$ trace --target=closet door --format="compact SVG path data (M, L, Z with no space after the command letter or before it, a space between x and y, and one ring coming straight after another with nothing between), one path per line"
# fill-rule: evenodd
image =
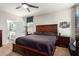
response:
M2 45L2 30L0 30L0 48Z

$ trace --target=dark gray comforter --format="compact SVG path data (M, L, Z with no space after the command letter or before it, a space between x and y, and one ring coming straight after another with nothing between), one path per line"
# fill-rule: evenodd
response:
M51 52L53 48L55 45L57 38L56 36L52 36L44 35L30 35L26 36L20 37L16 39L16 44L18 44L26 46L30 46L30 47L38 49L38 50L46 52L50 55L51 55Z

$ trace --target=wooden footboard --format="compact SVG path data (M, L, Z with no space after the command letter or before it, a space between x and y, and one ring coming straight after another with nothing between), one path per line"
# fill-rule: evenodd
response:
M16 52L24 56L48 56L48 53L40 51L36 49L25 46L24 46L17 44L13 44L13 52ZM55 47L53 47L52 56L53 56L55 49Z

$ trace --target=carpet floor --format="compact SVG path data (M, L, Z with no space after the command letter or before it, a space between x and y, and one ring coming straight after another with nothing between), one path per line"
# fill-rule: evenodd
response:
M0 47L0 56L22 56L20 54L13 52L12 51L12 44L10 43L6 45L5 45L2 47ZM70 56L69 50L66 48L56 46L55 53L54 51L54 56Z

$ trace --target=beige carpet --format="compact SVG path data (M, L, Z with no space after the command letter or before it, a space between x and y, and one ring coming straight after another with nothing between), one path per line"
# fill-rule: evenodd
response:
M22 56L20 54L13 52L12 51L12 44L10 43L6 45L5 45L2 47L0 47L0 56ZM56 48L54 55L55 56L70 56L69 50L67 48L57 47Z

